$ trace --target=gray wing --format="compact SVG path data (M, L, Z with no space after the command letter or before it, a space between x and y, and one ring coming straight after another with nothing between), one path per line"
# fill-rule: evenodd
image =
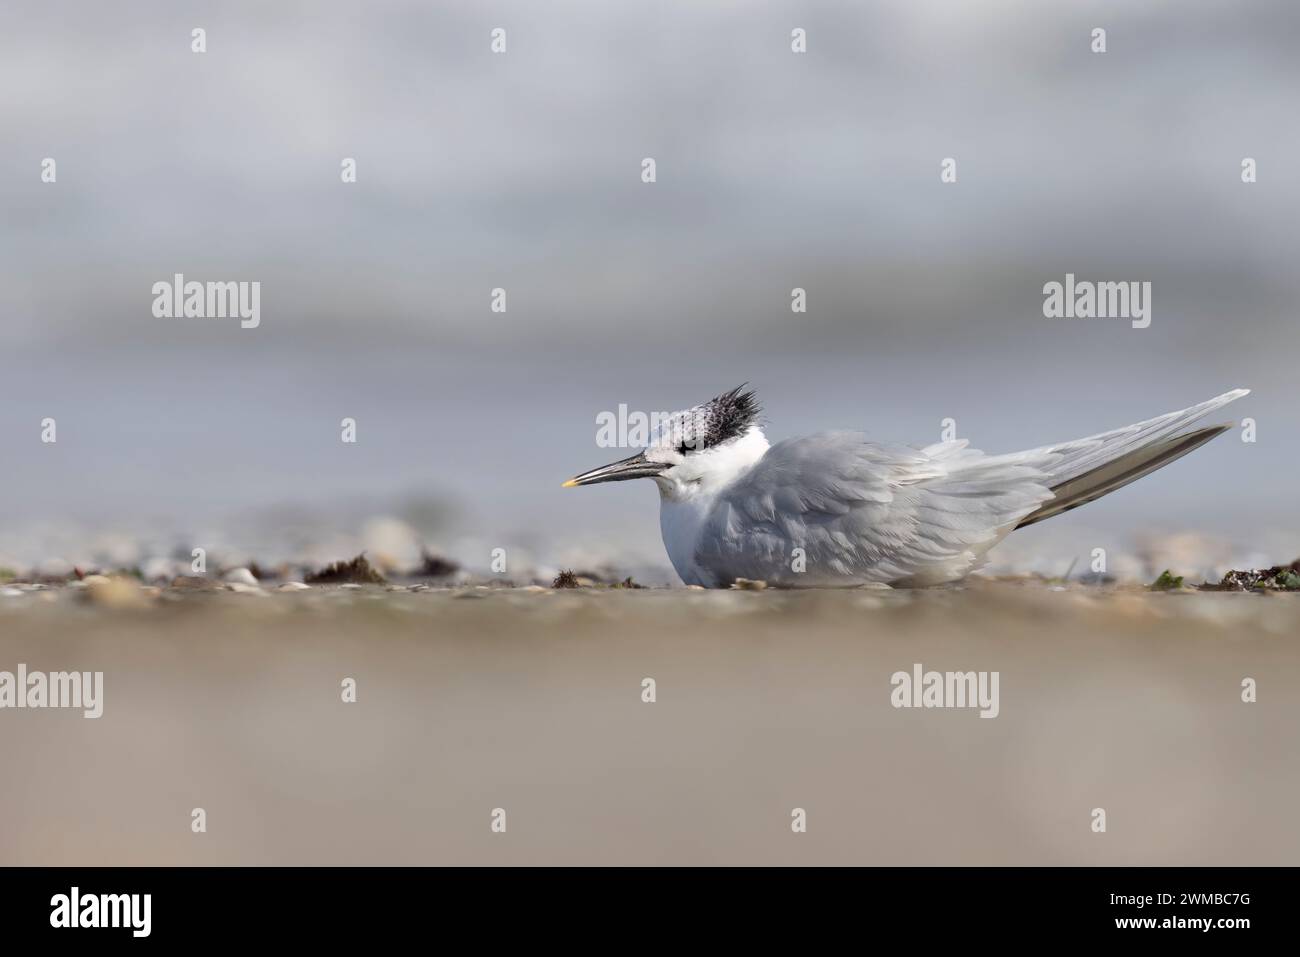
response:
M997 457L1005 459L1025 458L1042 462L1044 454L1054 457L1048 466L1052 486L1066 483L1135 452L1158 446L1172 437L1184 436L1186 427L1238 398L1249 394L1249 389L1235 389L1196 405L1123 427L1083 438Z
M1023 517L1052 497L1045 472L1060 453L992 458L966 448L966 441L952 441L921 449L869 442L860 432L832 432L784 441L774 445L751 471L720 496L709 513L696 548L696 564L713 571L719 582L741 577L794 585L876 582L926 584L960 578L979 562L981 556ZM803 548L806 566L803 572L792 569L794 548Z

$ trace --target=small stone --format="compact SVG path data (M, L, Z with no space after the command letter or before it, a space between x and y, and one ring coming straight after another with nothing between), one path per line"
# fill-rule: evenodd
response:
M219 587L212 579L201 576L176 576L170 583L170 588L188 590L215 590Z
M287 592L311 590L311 586L301 582L295 581L288 581L278 586L276 591Z
M19 589L7 586L3 587L0 587L0 597L10 598L23 596L24 592Z
M766 581L760 580L753 580L742 578L737 578L730 587L734 590L750 590L757 591L766 589L767 585Z
M225 586L227 590L241 594L264 595L268 594L263 589L256 585L249 585L242 582L228 582Z
M100 606L112 608L129 608L142 607L148 604L148 600L134 580L126 578L110 578L97 576L87 576L84 594L87 600Z
M258 582L256 578L249 569L243 567L239 567L230 570L222 577L226 583L235 583L252 586L257 586Z

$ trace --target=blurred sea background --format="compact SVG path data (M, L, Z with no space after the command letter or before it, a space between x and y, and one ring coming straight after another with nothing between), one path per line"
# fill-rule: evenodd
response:
M415 557L424 544L478 570L503 546L517 575L605 563L651 584L674 581L659 540L656 493L649 482L561 492L566 476L620 456L595 444L599 411L681 409L747 380L761 393L770 438L852 427L884 440L933 443L946 417L974 446L996 453L1089 434L1186 406L1239 385L1255 391L1228 411L1258 420L1257 443L1232 434L1106 500L1016 535L995 550L993 572L1086 572L1092 548L1107 548L1112 573L1140 578L1169 563L1192 576L1298 556L1296 248L1300 8L1286 2L1020 3L464 3L105 4L76 0L4 7L0 21L0 434L3 438L0 566L131 565L205 546L218 562L332 561L367 547ZM1153 283L1153 323L1044 319L1042 286L1070 272L1082 279ZM151 285L181 272L189 279L262 282L262 322L153 318ZM358 420L358 444L340 443L341 418ZM1090 53L1092 27L1108 29L1108 53ZM958 160L958 183L939 183L942 158ZM808 30L808 53L790 53L791 28ZM208 53L190 53L190 29L207 29ZM57 444L40 443L42 418L58 420ZM490 53L492 28L507 29L508 53ZM342 158L357 159L358 183L340 183ZM790 312L793 287L808 290L808 313ZM1240 182L1245 156L1258 160L1259 182ZM41 183L42 158L56 158L58 183ZM508 312L489 311L493 288L507 289ZM657 183L639 180L645 156L657 159Z

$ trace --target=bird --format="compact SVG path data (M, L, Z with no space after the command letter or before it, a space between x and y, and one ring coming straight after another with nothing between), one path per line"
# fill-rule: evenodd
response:
M870 441L861 431L831 431L770 443L761 427L759 399L746 383L699 405L663 417L644 448L633 456L578 474L563 483L563 488L642 478L652 479L659 489L661 534L670 562L684 584L724 589L746 579L778 587L934 586L957 582L986 562L985 554L1012 531L1055 517L1116 490L1176 460L1232 427L1227 424L1191 429L1187 426L1250 392L1238 388L1190 407L1092 436L1007 454L986 455L961 438L920 446Z

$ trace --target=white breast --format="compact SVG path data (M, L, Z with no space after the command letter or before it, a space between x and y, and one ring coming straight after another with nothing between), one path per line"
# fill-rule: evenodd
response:
M665 498L661 500L660 520L663 542L672 565L685 584L713 587L714 583L710 574L695 563L694 556L701 529L713 501L713 496L699 496L689 499L676 501Z
M770 446L759 427L753 425L744 435L722 446L688 456L686 461L655 481L661 493L661 531L666 550L675 570L685 583L711 587L719 586L717 570L704 569L695 562L695 555L701 531L718 497L760 461Z

